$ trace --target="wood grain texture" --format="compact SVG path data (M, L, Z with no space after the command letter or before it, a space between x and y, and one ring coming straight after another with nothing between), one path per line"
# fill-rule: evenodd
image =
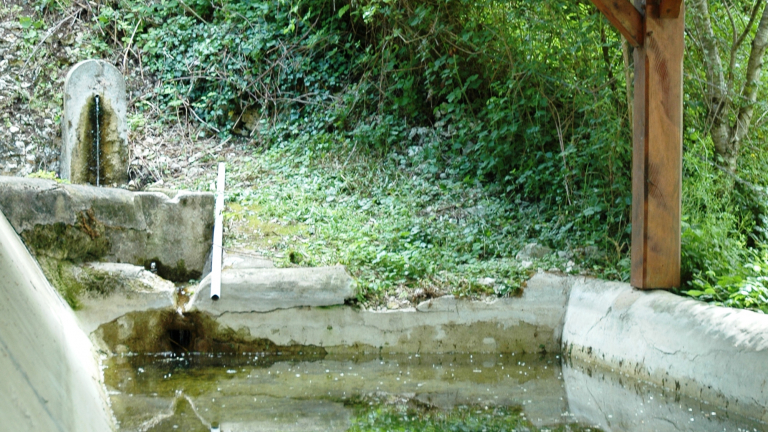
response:
M684 8L682 4L677 18L660 18L659 5L648 4L646 13L645 22L645 45L635 50L635 91L633 157L632 261L631 284L640 289L674 288L680 286L680 234L682 171L682 140L684 25Z
M683 0L660 0L659 4L658 15L659 18L679 18L683 4Z
M639 10L628 0L591 0L592 2L618 31L623 35L632 46L637 47L643 45L644 30L643 27L643 17Z

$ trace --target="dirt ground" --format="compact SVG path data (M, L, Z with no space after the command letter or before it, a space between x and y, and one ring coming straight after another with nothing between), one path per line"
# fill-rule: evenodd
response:
M143 68L135 47L119 43L113 48L97 41L104 38L90 24L97 2L72 1L73 6L62 10L38 10L27 0L0 0L0 175L15 176L39 175L49 177L59 172L59 158L61 143L61 128L62 96L65 77L70 68L80 61L93 58L102 59L114 64L124 75L127 84L130 169L130 189L143 189L148 187L203 188L214 178L217 160L232 160L241 157L249 146L249 140L239 138L222 140L213 132L193 121L182 111L175 112L176 122L171 125L159 121L161 114L153 101L154 91L161 84Z

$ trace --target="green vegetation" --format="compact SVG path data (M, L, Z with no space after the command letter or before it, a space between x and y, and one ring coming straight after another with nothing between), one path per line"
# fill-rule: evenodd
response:
M128 59L157 80L153 90L134 98L129 117L133 130L188 120L202 128L195 136L213 135L223 140L234 134L248 154L237 162L229 219L233 247L250 243L291 265L346 264L361 283L360 300L374 300L402 289L498 294L517 292L529 273L515 256L525 243L535 242L564 253L550 255L531 266L584 272L626 281L629 273L631 120L631 51L587 0L504 1L488 0L260 0L123 0L81 9L88 50L123 64ZM751 43L731 44L731 36L743 32L748 43L756 34L754 1L739 0L729 3L709 1L714 42L721 53L730 53L728 98L733 122L742 106L755 107L757 114L736 155L717 150L710 135L714 122L722 126L724 119L712 117L713 102L702 41L708 38L697 30L687 33L684 146L683 235L684 292L701 299L766 311L767 183L766 104L745 99L742 92ZM31 41L39 41L51 16L77 6L64 0L38 2L38 13L22 23ZM757 101L766 100L765 78L759 78Z
M26 176L29 178L35 178L49 180L54 180L58 183L69 184L69 180L60 179L56 172L50 171L39 170Z
M297 264L305 266L344 264L360 284L360 300L373 299L404 286L423 290L426 296L448 291L463 295L476 293L505 294L517 290L530 273L510 256L522 246L518 232L527 228L518 220L529 220L536 208L507 202L486 193L481 186L448 178L436 181L418 174L417 168L405 168L380 160L343 153L343 161L337 153L338 144L309 139L297 142L294 147L274 148L236 166L232 183L252 183L253 187L229 193L229 202L227 247L256 247L259 252L282 258L281 265ZM565 266L555 257L547 257L540 265ZM420 154L407 159L409 165L419 166ZM484 285L477 283L480 278L495 278L495 283Z
M534 426L525 417L520 409L461 406L448 411L430 410L412 404L377 405L360 409L349 432L405 432L412 431L435 432L462 432L466 431L509 432L521 430L534 431L541 430ZM571 425L559 425L553 428L544 428L543 430L562 432L567 431L600 431L596 428L573 424Z
M43 255L37 255L37 260L46 277L57 290L73 310L79 310L82 306L81 300L83 295L104 296L114 291L130 289L131 282L127 282L107 272L96 270L87 266L78 265L68 260L61 260Z

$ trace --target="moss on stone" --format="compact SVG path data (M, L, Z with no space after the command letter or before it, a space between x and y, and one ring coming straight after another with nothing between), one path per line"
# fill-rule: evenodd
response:
M71 177L73 183L97 185L97 175L99 185L123 184L128 182L127 165L127 148L119 135L117 115L111 105L109 98L99 95L99 106L97 111L96 100L96 94L87 100L80 117L78 125L78 147L73 158ZM97 137L99 145L96 147ZM98 122L99 128L95 127Z
M96 334L111 352L127 351L137 353L180 352L237 353L256 352L288 356L303 353L311 353L318 358L322 358L327 354L324 348L315 346L293 345L278 345L268 339L252 337L246 327L235 330L219 324L209 314L201 312L192 312L181 315L176 310L153 310L155 311L132 312L99 327Z
M151 270L152 263L154 262L156 267L157 275L167 280L175 282L186 282L193 279L199 279L202 274L200 271L188 270L184 260L177 261L175 265L168 265L164 263L157 257L150 259L146 259L142 264L146 270Z
M78 310L82 307L81 300L83 296L106 296L120 290L129 291L136 287L130 286L134 281L124 279L108 272L96 270L86 266L81 266L68 260L60 260L46 256L39 256L38 261L44 274L48 280L74 310Z
M74 310L79 310L82 306L79 299L84 289L83 285L75 278L74 264L68 261L64 261L46 256L38 256L38 261L43 272L48 280L70 306Z
M22 232L21 236L28 248L38 257L45 256L52 258L74 262L96 261L107 255L111 248L110 240L105 235L105 225L95 218L93 210L89 210L78 213L76 222L73 226L60 222L48 225L36 225L33 229Z

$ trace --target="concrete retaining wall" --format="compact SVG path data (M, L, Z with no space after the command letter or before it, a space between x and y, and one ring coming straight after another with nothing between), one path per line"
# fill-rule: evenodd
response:
M2 213L0 213L0 378L0 429L10 431L87 431L100 432L114 430L111 413L107 405L99 368L90 341L80 328L72 311L50 285Z
M132 192L122 189L63 184L48 180L7 177L0 176L0 210L34 253L60 260L81 261L107 261L146 265L151 261L157 261L159 274L165 278L184 281L201 276L212 241L213 213L214 199L211 193L180 192L172 199L159 192Z
M567 279L542 273L531 280L521 297L497 299L491 302L470 301L451 297L443 297L422 303L416 308L383 312L363 311L349 307L280 309L265 313L251 312L223 313L215 318L219 324L241 332L245 331L250 337L268 339L279 345L311 345L320 346L330 353L359 352L404 353L437 353L458 352L488 353L558 351L567 297Z
M627 284L580 278L572 285L562 337L564 355L610 368L642 380L646 380L747 416L768 422L768 316L748 311L713 306L660 291L645 292L634 290Z

